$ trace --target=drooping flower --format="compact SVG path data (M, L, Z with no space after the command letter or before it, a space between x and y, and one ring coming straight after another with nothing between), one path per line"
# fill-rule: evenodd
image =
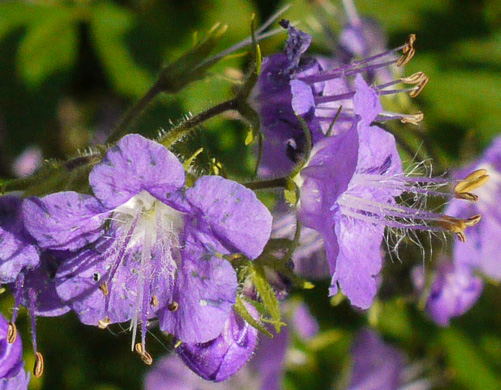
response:
M183 343L176 348L176 352L190 369L203 378L210 381L219 382L223 381L234 375L251 357L257 344L258 336L258 331L232 311L226 322L220 335L215 339L205 343ZM246 305L250 313L255 319L259 318L257 310L250 305Z
M0 198L0 208L1 222L0 229L3 240L0 246L1 259L0 266L2 276L0 282L8 284L14 293L15 305L9 327L14 336L11 342L17 337L16 321L20 305L26 306L31 318L33 347L38 366L43 358L37 349L36 326L36 316L58 316L67 312L71 309L60 299L56 292L54 279L59 262L64 254L50 251L42 251L35 245L35 241L24 228L22 214L22 199L15 195L9 195Z
M351 129L343 133L323 139L312 148L311 158L296 180L300 189L300 202L298 206L298 220L307 227L317 230L323 237L332 280L330 295L337 294L338 286L354 305L364 309L370 306L377 290L374 276L378 274L382 265L381 245L386 227L404 230L410 229L434 231L448 231L457 234L464 241L464 228L477 224L480 219L479 214L467 219L460 219L420 209L420 203L428 196L450 196L436 191L434 186L445 186L451 184L444 180L425 177L408 177L403 174L401 161L397 151L394 136L370 124L378 116L382 109L376 92L366 84L361 76L357 76L355 83L357 91L354 97L354 111L357 116ZM416 208L397 203L395 198L406 192L421 200L416 202Z
M479 175L474 180L482 184L488 172L490 180L480 188L474 188L478 201L466 204L454 199L447 207L446 212L463 217L471 213L482 213L482 223L470 229L467 242L460 246L454 248L453 257L455 265L467 267L497 281L501 281L501 253L499 249L499 238L501 234L501 212L499 208L499 201L501 197L501 137L497 137L479 160L475 162L468 167L456 173L458 179L468 178L468 172L474 170L485 175Z
M12 338L11 328L5 318L0 314L0 390L24 390L28 388L29 378L29 374L26 373L23 367L24 363L22 359L22 345L20 337L17 337L13 343Z
M442 326L446 326L450 324L450 319L461 315L468 311L476 302L482 293L483 285L481 278L473 274L471 268L460 265L454 265L449 262L445 261L440 264L435 273L434 279L426 303L425 310L436 323Z
M294 164L304 155L307 143L307 139L296 115L300 115L306 122L310 131L313 145L329 133L338 133L349 128L354 117L353 100L355 93L353 78L359 74L370 74L379 69L385 69L391 65L404 66L414 55L413 43L416 38L412 35L408 43L395 49L378 53L357 61L346 63L340 58L329 59L304 55L311 42L311 37L283 20L282 26L288 30L289 37L284 53L276 54L264 59L259 80L251 95L250 104L259 113L264 140L261 170L261 175L266 176L289 173ZM420 72L409 77L390 80L375 87L380 95L408 92L415 97L424 87L428 78ZM415 123L422 119L422 114L410 115L381 111L376 118L381 121L395 119ZM401 83L415 85L407 89L391 89ZM397 59L394 54L401 50L405 53Z
M56 276L57 294L72 307L83 323L105 327L109 324L131 320L134 341L138 325L142 328L142 343L135 348L148 360L145 345L146 324L149 318L158 316L161 329L188 343L200 343L210 341L219 335L231 313L236 296L237 282L234 269L221 255L239 252L254 260L260 253L269 237L271 228L271 215L254 193L241 185L221 177L201 177L189 190L184 188L185 177L183 166L172 153L159 144L137 135L127 135L108 151L102 162L96 165L90 173L89 180L94 196L72 192L55 193L42 198L30 198L25 201L24 212L26 227L42 248L73 252L59 267Z

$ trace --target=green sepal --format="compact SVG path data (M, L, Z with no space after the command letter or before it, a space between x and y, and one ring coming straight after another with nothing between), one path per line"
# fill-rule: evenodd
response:
M278 300L273 289L270 285L266 278L265 271L264 267L254 262L252 265L252 272L250 273L253 283L271 318L270 322L274 325L276 332L280 332L281 322L281 314Z
M240 297L237 297L236 302L234 306L235 311L248 323L256 329L267 336L273 339L273 335L267 330L265 326L255 319L248 311L243 301Z

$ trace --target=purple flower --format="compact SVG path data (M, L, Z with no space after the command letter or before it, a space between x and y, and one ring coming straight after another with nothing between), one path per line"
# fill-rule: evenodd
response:
M34 241L26 231L23 225L21 214L21 205L22 201L20 197L13 195L0 197L0 284L10 283L14 282L23 270L36 267L40 262L39 254Z
M294 310L292 314L291 324L299 337L304 340L309 340L319 332L319 325L315 318L311 314L310 310L306 304L301 302Z
M197 374L204 379L216 382L220 382L225 380L234 375L251 357L257 344L258 331L233 312L224 324L223 330L217 338L208 342L199 344L191 343L183 343L175 349L177 353L188 367ZM253 317L257 319L259 316L256 309L247 304L247 308Z
M386 226L404 233L411 230L446 231L456 233L460 239L464 240L464 228L477 224L481 217L477 215L468 219L460 219L420 209L418 205L426 203L427 196L453 196L449 194L442 194L434 189L450 185L447 180L422 177L408 177L403 174L401 161L397 151L394 137L378 127L370 125L382 110L376 91L369 87L360 75L355 80L354 112L358 116L351 129L345 132L322 140L314 146L309 161L296 180L300 188L300 202L298 206L298 220L307 227L317 230L323 237L332 280L330 295L336 294L339 285L352 304L366 310L370 306L377 290L377 284L374 278L380 271L382 264L381 244ZM397 204L395 198L404 193L410 193L416 200L416 207Z
M0 390L22 390L28 388L29 377L26 373L23 368L24 363L22 359L22 345L20 337L17 337L13 343L8 343L8 323L3 316L0 315Z
M480 296L483 288L483 284L481 278L472 274L471 269L467 267L459 265L454 265L449 262L443 262L437 269L431 289L430 293L427 299L425 310L436 323L442 326L448 326L451 318L460 316L469 310L476 302Z
M469 267L497 281L501 281L501 253L499 249L499 238L501 234L501 212L499 208L499 202L501 198L501 137L497 137L479 160L454 175L459 179L466 177L468 171L474 170L485 169L490 177L489 182L474 191L478 196L478 201L474 203L465 203L453 198L445 212L463 217L467 215L482 213L482 222L470 229L467 241L459 247L454 248L453 260L456 265Z
M353 361L350 385L348 387L349 390L397 390L403 383L402 376L402 372L404 368L404 356L399 350L384 343L373 331L367 330L362 330L357 336L351 351Z
M253 260L260 254L269 237L271 228L271 215L254 193L239 184L220 177L202 177L189 189L184 189L185 175L182 165L173 154L161 145L137 135L127 135L108 151L102 162L96 165L90 173L89 180L94 196L72 192L55 193L40 199L32 198L25 201L24 212L26 227L41 247L74 252L59 266L56 276L57 294L72 307L83 323L105 327L109 324L131 320L134 341L137 328L141 324L143 351L147 320L155 315L159 317L161 329L188 343L200 343L210 341L219 335L231 313L236 296L237 282L234 268L221 255L239 251Z
M251 360L233 376L221 383L212 383L201 378L189 370L176 355L171 355L159 361L148 374L145 379L145 390L168 388L183 390L208 390L212 389L227 390L239 389L258 390L280 390L284 368L284 357L289 341L288 332L285 327L281 333L275 335L273 339L263 336L259 338L259 343ZM217 362L208 361L208 367L214 367ZM228 366L230 359L225 359L224 366ZM208 348L216 348L212 343ZM201 368L205 373L206 371L202 366Z
M323 236L329 265L332 276L330 295L337 294L337 283L353 304L362 308L369 308L376 293L376 283L373 277L379 273L382 263L380 248L384 232L384 223L378 224L378 220L385 218L384 212L393 208L395 204L394 197L399 195L401 191L390 186L377 186L375 182L380 182L386 177L395 177L402 174L402 167L393 136L370 124L381 109L376 93L368 87L360 76L356 80L358 91L355 97L355 111L361 118L352 129L342 134L324 139L313 148L311 159L301 173L300 182L300 203L298 207L298 220L306 226L316 230Z
M41 149L37 146L33 146L24 150L14 161L12 169L14 174L19 177L25 177L30 175L34 173L41 165L43 161L43 157Z
M286 44L285 52L270 56L263 59L260 76L256 85L251 94L249 103L259 115L264 139L262 160L260 168L260 175L267 176L288 173L296 162L300 160L306 146L306 138L292 106L292 97L290 81L299 74L314 74L323 68L316 60L308 59L300 61L302 55L307 49L312 41L310 36L283 21L282 26L288 30L289 37ZM315 140L322 136L317 123L309 121L309 113L300 112L308 123Z

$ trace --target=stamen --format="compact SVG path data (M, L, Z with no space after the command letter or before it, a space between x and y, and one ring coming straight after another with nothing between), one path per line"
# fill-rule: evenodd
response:
M16 341L17 337L17 328L14 322L9 322L8 325L7 340L8 344L12 344Z
M102 283L99 287L99 288L103 294L104 296L108 296L109 293L108 284L109 283L106 282Z
M176 312L178 310L179 306L179 304L177 302L173 301L172 303L168 305L168 310L171 312Z
M158 307L159 306L159 302L158 299L156 295L152 295L150 304L154 307Z
M402 123L408 123L416 125L424 119L424 114L421 112L419 112L415 114L403 115L401 119L400 119Z
M151 356L145 349L142 343L136 343L135 348L136 352L140 355L141 359L145 364L150 365L152 364L153 360Z
M467 227L471 227L476 225L481 219L481 215L477 214L467 219L462 219L449 216L445 215L440 219L442 220L437 221L440 226L449 231L455 234L461 242L466 242L466 237L464 231Z
M44 369L44 360L42 355L40 352L36 352L35 355L35 362L33 370L33 373L36 378L38 378L42 376Z
M396 64L398 67L402 67L409 63L410 61L413 57L415 53L415 48L414 50L413 45L416 39L416 35L415 34L411 34L408 41L404 47L403 50L403 54L398 60Z
M455 197L458 199L462 199L474 202L478 200L478 196L470 192L482 186L488 182L490 177L487 173L487 169L480 169L473 172L464 179L459 182L454 188Z
M101 329L106 329L111 322L111 319L109 317L105 317L105 318L98 321L98 327Z

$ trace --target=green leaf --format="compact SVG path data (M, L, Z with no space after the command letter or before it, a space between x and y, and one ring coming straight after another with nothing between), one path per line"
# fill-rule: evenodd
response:
M447 362L454 372L454 377L457 382L462 384L465 388L473 390L476 389L480 390L487 389L499 389L501 386L501 379L490 366L489 367L485 360L481 355L479 348L463 333L459 329L450 328L444 329L441 333L441 341L445 350Z
M131 30L134 24L133 14L124 9L109 3L102 3L94 8L90 26L91 30L92 42L96 49L98 55L103 64L104 68L115 88L122 94L133 97L141 97L153 84L154 80L151 74L136 63L129 50L124 43L124 34Z
M241 317L252 326L269 337L273 339L273 335L264 327L265 326L252 317L252 316L248 311L243 301L240 297L237 297L236 304L235 302L234 308Z
M77 40L78 34L76 22L76 15L68 10L63 11L59 8L58 12L54 12L49 16L38 21L34 24L30 25L19 46L17 61L17 69L20 75L28 85L34 86L38 86L55 72L68 69L74 65L77 54Z
M281 314L278 301L275 295L274 291L266 279L264 267L261 266L253 262L253 268L251 274L253 281L255 287L259 294L271 317L272 322L274 325L277 332L281 331L280 330L281 324Z

